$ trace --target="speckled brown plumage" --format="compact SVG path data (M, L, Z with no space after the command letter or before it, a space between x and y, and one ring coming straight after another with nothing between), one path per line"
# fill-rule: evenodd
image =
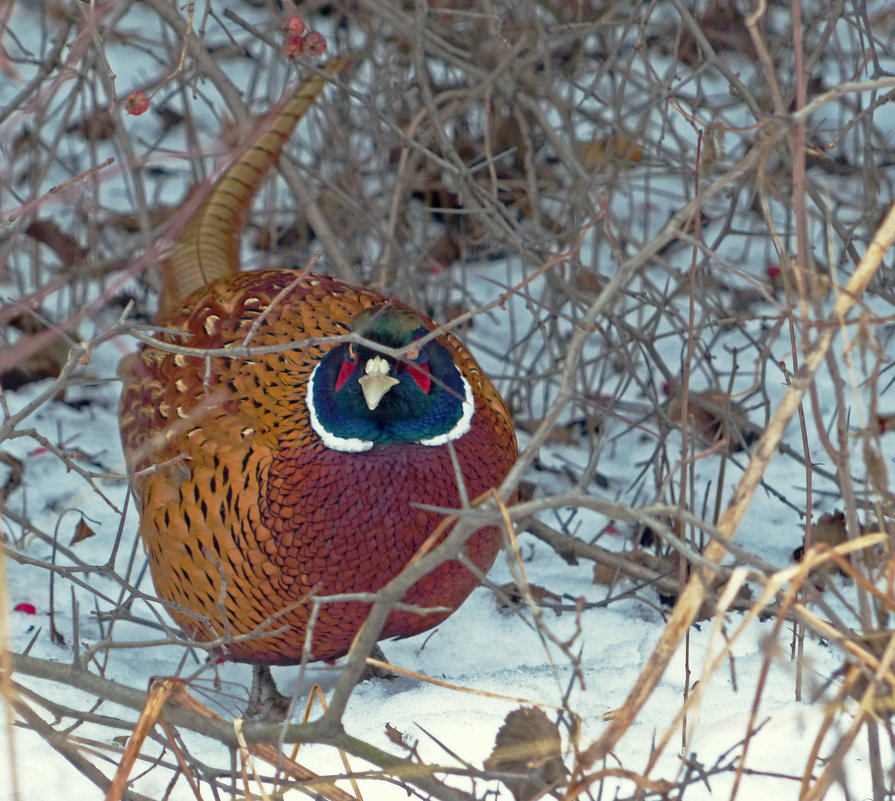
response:
M122 433L133 471L149 471L134 481L141 508L141 534L148 549L153 579L160 596L209 619L209 623L179 610L173 614L180 626L200 639L247 635L279 612L274 625L290 627L285 633L228 646L229 657L287 664L300 659L309 610L307 596L378 590L400 570L440 522L440 515L413 508L412 503L456 508L460 502L447 447L395 444L356 454L326 449L309 426L304 399L308 375L327 347L315 346L245 359L214 358L208 378L204 359L144 348L122 393ZM298 276L297 272L248 272L218 281L192 297L165 327L192 332L190 348L221 348L241 341L264 309L269 312L251 340L253 346L275 345L297 339L347 333L347 321L364 308L384 301L383 296L321 276L306 276L273 308L269 302ZM455 443L470 498L486 491L505 475L515 456L515 441L504 406L467 352L453 339L449 342L477 398L471 431ZM408 603L456 608L479 582L460 564L451 561L419 581L405 598ZM345 603L324 608L316 622L313 654L318 659L344 654L365 615L363 604ZM382 637L411 635L435 625L447 616L392 613ZM501 541L499 531L484 528L467 546L474 562L485 572L492 565ZM217 606L223 585L226 622Z
M346 452L328 447L309 422L308 378L335 343L301 345L300 339L346 334L364 308L404 308L378 293L319 275L280 270L225 274L179 301L160 322L169 331L159 339L198 350L241 347L249 334L252 348L296 344L278 352L242 357L189 355L148 346L125 362L120 418L122 439L140 511L140 527L158 596L173 603L170 613L186 634L203 641L224 640L221 652L232 659L271 664L300 662L314 597L378 590L401 570L440 523L441 515L416 508L417 503L456 509L461 503L447 446L404 442L378 444L363 452ZM516 444L508 412L494 388L456 338L444 334L437 338L471 388L475 405L468 431L453 441L470 499L499 484L516 458ZM313 628L312 659L332 658L346 653L369 608L365 603L341 602L322 606ZM416 583L404 598L407 603L456 610L479 581L455 561L445 563ZM426 615L395 611L389 617L381 637L410 636L438 624L449 612ZM503 538L496 528L478 531L467 544L468 555L483 572L491 568ZM262 174L279 150L266 148L252 169ZM427 330L436 327L432 320L416 315Z

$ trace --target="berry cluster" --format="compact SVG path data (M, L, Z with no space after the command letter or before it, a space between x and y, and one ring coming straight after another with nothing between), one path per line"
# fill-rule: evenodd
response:
M320 55L326 50L327 44L323 35L316 31L310 31L301 15L295 14L288 21L285 27L285 36L282 47L283 54L289 59L293 59L303 56L315 57Z

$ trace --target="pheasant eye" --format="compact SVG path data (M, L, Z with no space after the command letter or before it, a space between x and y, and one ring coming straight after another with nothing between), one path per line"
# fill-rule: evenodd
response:
M355 344L353 342L348 344L347 353L347 357L350 361L355 362L357 361L357 353Z
M416 360L420 354L420 350L418 346L415 346L405 351L405 357L409 360Z

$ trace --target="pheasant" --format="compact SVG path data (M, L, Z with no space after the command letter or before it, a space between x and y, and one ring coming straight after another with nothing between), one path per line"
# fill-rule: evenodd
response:
M255 663L254 697L270 690L270 665L300 663L305 648L313 661L346 655L371 606L358 600L314 601L327 596L376 592L399 573L432 536L443 517L431 508L459 508L463 494L473 499L501 483L518 455L515 435L506 405L464 346L450 333L428 336L438 326L428 317L385 295L326 276L295 270L239 271L239 243L249 204L297 123L327 82L315 75L303 83L212 186L163 265L163 289L156 346L147 345L122 361L121 436L153 582L170 615L189 638L215 645L225 659ZM437 625L461 605L480 580L457 560L450 560L417 581L404 596L404 604L446 609L425 615L399 609L390 612L379 639L411 636ZM479 529L465 544L467 558L483 574L492 566L503 539L498 527ZM450 450L454 449L464 487L458 487Z

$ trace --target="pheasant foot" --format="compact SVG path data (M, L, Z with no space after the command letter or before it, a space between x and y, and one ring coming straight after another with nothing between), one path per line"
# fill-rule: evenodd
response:
M253 681L245 717L253 718L265 722L281 722L286 719L292 699L280 693L274 680L269 666L264 664L253 665Z
M360 677L359 682L375 679L393 679L398 677L398 674L387 669L379 666L366 665L364 670ZM388 661L386 655L378 644L375 644L370 653L370 657L384 662Z

